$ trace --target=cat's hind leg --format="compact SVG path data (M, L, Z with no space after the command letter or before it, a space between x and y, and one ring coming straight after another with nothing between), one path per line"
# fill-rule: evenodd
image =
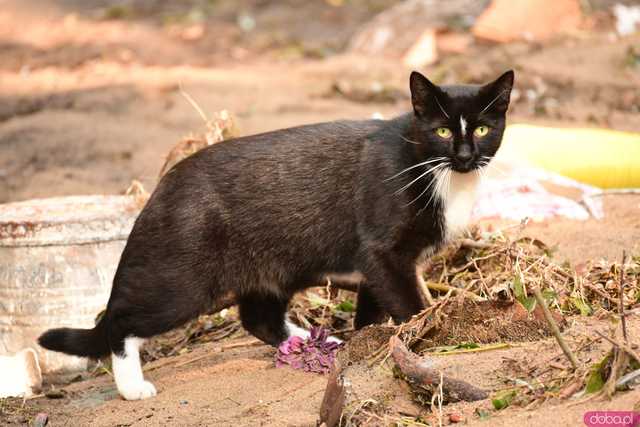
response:
M145 399L156 395L157 392L153 384L144 379L139 354L139 349L143 342L143 338L131 337L124 338L121 350L117 350L112 353L112 365L113 373L117 388L122 397L127 400L136 400Z

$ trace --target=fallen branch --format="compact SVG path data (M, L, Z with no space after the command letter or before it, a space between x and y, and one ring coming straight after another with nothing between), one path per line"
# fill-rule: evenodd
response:
M473 301L477 302L486 301L486 299L478 295L473 292L463 289L447 285L442 283L430 282L426 282L426 288L441 292L448 292L450 291L457 294L461 294L468 298L469 298Z
M623 251L620 276L619 287L619 305L618 307L620 319L621 319L622 331L625 344L628 344L628 337L626 325L626 321L624 313L624 287L625 275L626 251Z
M557 341L567 358L570 362L574 370L577 369L578 364L577 359L564 340L556 323L541 293L540 289L536 285L532 290L538 304L542 309L545 318L551 330Z
M426 361L407 349L404 343L396 336L392 336L389 343L392 357L402 373L415 385L426 387L437 387L442 386L442 390L453 400L472 401L482 400L488 398L488 392L463 381L445 376L435 369L426 366Z
M429 354L436 356L441 356L461 354L490 351L495 350L510 348L513 346L509 343L496 343L482 346L475 348L467 348L438 352L433 352Z
M436 303L435 302L432 296L427 283L424 278L423 273L421 270L417 272L418 281L418 285L422 295L423 295L426 300L426 306L432 306Z

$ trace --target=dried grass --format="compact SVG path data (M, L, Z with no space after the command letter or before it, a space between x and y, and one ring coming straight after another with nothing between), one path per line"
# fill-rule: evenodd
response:
M190 134L184 138L171 149L165 160L160 172L159 177L163 176L177 163L202 149L227 139L233 138L239 135L235 122L230 114L226 109L213 114L212 118L207 118L197 104L191 100L192 104L199 112L205 123L206 131L201 134ZM184 91L183 95L188 96Z
M473 241L483 245L459 243L452 245L428 261L424 269L425 279L434 296L442 295L441 289L452 289L459 293L465 293L475 299L506 301L518 300L526 306L535 304L531 290L535 287L541 289L548 303L565 314L591 314L601 311L612 312L618 307L621 263L592 262L574 267L567 264L558 264L552 257L553 250L537 239L516 236L512 238L501 232L486 235L477 230L472 233ZM622 298L626 309L640 304L639 282L640 278L640 257L633 257L626 262L626 286Z

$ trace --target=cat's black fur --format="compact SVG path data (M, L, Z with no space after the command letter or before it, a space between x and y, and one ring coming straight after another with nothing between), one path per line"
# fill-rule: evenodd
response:
M49 349L82 356L98 357L111 353L122 354L124 337L148 337L173 329L209 309L217 299L228 292L235 294L244 328L263 341L276 345L287 337L284 320L288 302L295 292L322 282L327 273L361 272L367 280L359 286L355 327L361 327L389 315L399 323L424 308L416 284L416 261L425 248L439 248L445 236L442 201L437 197L425 208L433 189L418 197L433 177L429 173L398 195L395 191L419 177L428 166L416 167L388 180L407 168L438 156L446 157L454 170L471 173L482 164L481 156L492 157L500 146L513 78L511 70L489 85L437 87L415 71L411 77L413 112L391 120L349 121L309 125L226 141L202 150L179 163L164 176L134 225L117 269L106 313L93 330L55 329L41 335L40 344ZM478 125L490 125L490 133L479 142L471 132ZM447 126L454 134L449 143L435 135L434 128ZM459 116L463 113L469 130L463 137Z

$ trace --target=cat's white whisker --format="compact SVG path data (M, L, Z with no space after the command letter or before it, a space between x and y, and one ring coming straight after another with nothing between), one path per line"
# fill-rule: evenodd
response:
M416 182L431 172L438 169L440 167L440 163L420 175L412 181L407 184L398 190L393 194L397 195L400 194Z
M494 163L488 163L488 166L504 174L504 175L508 175L507 172L496 164Z
M425 188L418 196L404 206L406 207L412 204L423 196L431 187L436 180L436 178L435 173L434 175L430 182ZM441 164L437 166L443 168L448 165L448 163L441 163ZM437 173L438 169L436 169Z
M417 145L421 145L421 143L416 141L414 141L405 137L401 135L401 138L405 141L412 144Z
M489 170L494 171L501 175L501 176L506 178L509 177L509 174L495 164L494 163L486 162L487 163L483 166L485 167Z
M448 113L445 110L438 99L437 96L434 95L436 102L443 114L449 119L450 117Z
M501 92L482 110L477 114L479 115L483 113L488 109L505 93L511 89L506 89Z
M409 171L410 170L436 162L441 161L447 159L444 157L437 157L427 161L419 163L407 168L396 174L384 180L384 182L391 180Z
M435 178L436 184L433 190L431 195L424 206L419 212L420 213L426 209L430 205L432 201L435 201L436 194L440 194L441 188L446 174L451 172L450 168L445 169L437 171L436 177Z

